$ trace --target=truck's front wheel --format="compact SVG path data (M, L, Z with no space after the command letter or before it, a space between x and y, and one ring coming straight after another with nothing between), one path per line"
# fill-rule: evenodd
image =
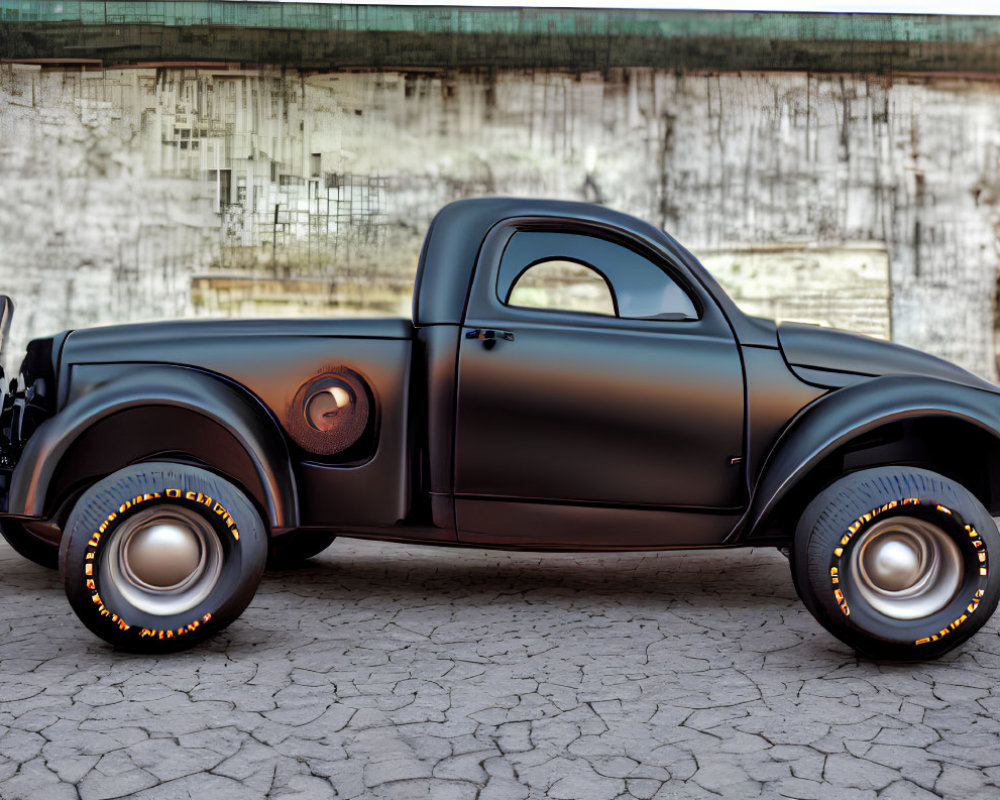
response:
M965 641L989 619L1000 597L1000 535L990 514L965 487L939 474L918 468L883 467L859 471L837 480L813 500L798 523L792 554L792 569L800 596L819 622L841 640L873 658L891 660L914 660L940 656Z
M69 518L61 544L60 567L67 596L75 612L93 632L119 648L140 652L163 652L185 649L207 638L236 619L252 599L261 578L267 555L267 537L260 516L245 495L229 482L203 469L168 463L142 463L120 470L91 487L81 496Z

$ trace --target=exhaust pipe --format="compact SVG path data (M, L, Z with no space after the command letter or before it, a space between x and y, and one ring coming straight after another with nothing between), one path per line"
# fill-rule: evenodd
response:
M14 309L14 304L11 298L5 295L0 295L0 416L6 408L9 393L9 385L6 379L3 367L3 355Z
M0 367L2 367L2 356L14 309L14 304L12 299L8 296L4 295L0 295Z
M6 511L11 471L15 463L9 445L13 404L13 393L3 370L3 354L14 309L13 301L7 295L0 295L0 510Z

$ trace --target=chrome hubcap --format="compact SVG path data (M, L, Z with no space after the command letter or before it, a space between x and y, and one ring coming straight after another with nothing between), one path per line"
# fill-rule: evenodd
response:
M956 594L963 578L964 566L959 547L943 529L927 521L911 517L893 517L876 523L863 533L853 549L849 565L853 585L867 602L877 611L894 619L911 620L930 616L945 607Z
M863 562L863 567L872 584L890 592L902 591L914 585L921 576L921 568L926 557L926 548L922 546L922 542L913 542L898 538L890 538L886 536L884 542L875 543L867 548Z
M189 528L172 521L152 524L134 531L123 546L122 565L126 575L133 583L154 590L170 590L188 582L203 566L206 556L199 537Z
M116 529L101 556L101 574L109 578L114 588L128 603L147 613L164 616L182 613L196 606L206 598L215 586L221 573L223 557L220 539L206 519L185 507L160 507L139 511Z

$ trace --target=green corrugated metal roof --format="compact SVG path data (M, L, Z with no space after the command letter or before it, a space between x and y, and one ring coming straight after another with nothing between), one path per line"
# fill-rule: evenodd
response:
M0 20L27 22L81 22L85 24L116 24L139 23L173 26L214 25L286 29L428 33L589 36L643 35L663 37L769 38L787 40L986 43L1000 40L1000 18L971 16L817 13L515 8L376 6L307 3L143 0L107 2L103 0L0 0Z

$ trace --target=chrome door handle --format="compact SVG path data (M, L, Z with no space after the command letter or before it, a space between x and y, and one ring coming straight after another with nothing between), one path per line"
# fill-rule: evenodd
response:
M515 336L514 332L492 329L474 329L466 332L465 338L470 339L477 339L482 342L487 349L491 349L495 345L498 340L511 341L515 341Z

